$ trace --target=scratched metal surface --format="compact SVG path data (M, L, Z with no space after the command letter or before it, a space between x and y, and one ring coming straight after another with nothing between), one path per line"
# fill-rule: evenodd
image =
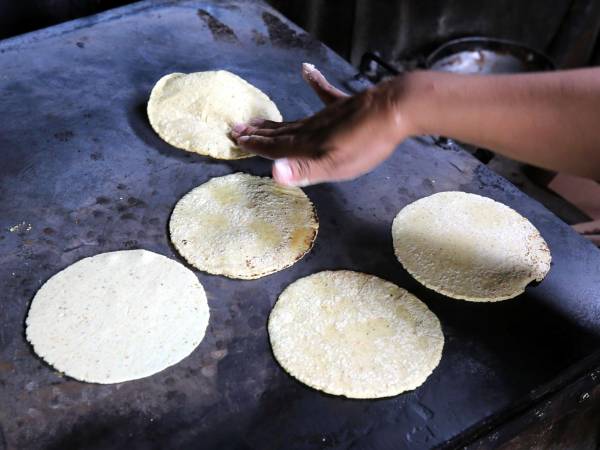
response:
M314 250L292 268L256 281L236 281L196 272L208 292L211 315L207 336L194 353L176 366L146 379L113 385L84 384L59 375L35 356L24 339L23 324L32 295L51 275L83 257L117 249L145 248L181 261L169 243L166 226L173 205L185 192L213 177L241 170L266 175L270 164L258 159L231 162L215 161L174 149L157 138L145 118L145 104L153 83L164 74L223 68L234 71L270 94L288 120L316 111L320 103L299 77L300 63L307 60L322 68L336 83L342 84L355 72L348 64L259 2L192 2L142 3L0 43L0 323L0 448L144 448L265 449L344 448L367 449L430 448L458 435L525 398L552 386L558 375L598 349L600 328L600 253L542 207L460 150L438 148L427 138L405 141L391 159L372 173L355 181L305 189L317 207L322 227ZM300 384L284 373L271 356L266 329L267 314L282 289L295 279L323 269L348 268L375 274L402 285L420 296L440 318L446 339L442 363L420 389L396 397L373 401L356 401L324 395ZM391 221L399 209L414 200L434 192L457 189L486 195L510 205L530 219L548 240L555 261L547 279L518 299L496 304L474 304L447 299L417 285L394 259L390 235Z

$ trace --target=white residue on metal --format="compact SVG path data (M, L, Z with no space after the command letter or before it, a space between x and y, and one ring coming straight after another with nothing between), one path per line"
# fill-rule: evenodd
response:
M16 233L27 232L31 231L32 227L32 225L31 224L24 221L21 222L10 227L7 229L12 233Z

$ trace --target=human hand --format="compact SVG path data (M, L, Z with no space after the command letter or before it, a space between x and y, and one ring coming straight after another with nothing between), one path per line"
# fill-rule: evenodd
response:
M254 120L247 124L235 125L231 135L242 149L276 161L273 166L273 178L281 184L302 186L327 181L336 181L354 178L370 170L387 158L392 152L397 144L412 133L413 127L401 111L399 105L402 92L401 78L391 80L354 96L349 96L331 85L315 67L305 63L302 67L303 77L327 106L315 115L295 122L275 122L264 120Z

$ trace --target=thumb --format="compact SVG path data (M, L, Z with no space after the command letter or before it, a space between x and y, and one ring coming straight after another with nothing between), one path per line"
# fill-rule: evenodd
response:
M324 76L314 65L307 63L302 63L302 75L304 79L311 87L319 97L325 104L329 104L341 98L344 98L348 96L347 94L330 84Z
M274 161L272 173L275 180L281 184L291 186L298 186L302 187L332 179L336 176L332 172L327 159L291 158L285 158Z

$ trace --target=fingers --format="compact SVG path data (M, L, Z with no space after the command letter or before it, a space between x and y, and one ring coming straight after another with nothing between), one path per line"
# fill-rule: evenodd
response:
M306 149L302 145L297 145L295 136L291 135L276 136L244 135L236 140L241 149L269 159L276 159L288 156L294 157L303 155L307 153Z
M302 75L305 81L312 87L315 92L324 103L327 104L331 103L341 98L347 97L348 95L342 91L331 85L321 73L314 65L307 63L302 63Z
M268 120L258 119L252 119L246 124L237 124L232 127L230 135L236 141L242 136L246 135L269 136L277 136L290 133L298 129L302 123L301 121L293 122L276 122Z
M583 234L600 234L600 219L595 220L576 224L572 226L578 233Z
M277 147L274 139L266 136L244 135L237 139L238 144L241 149L270 159L275 159L277 154Z
M600 234L594 234L590 235L584 235L584 237L596 245L600 247Z
M253 126L259 128L265 128L274 129L285 125L289 123L287 122L278 122L265 119L257 118L252 118L248 123L248 125Z
M242 135L253 134L259 127L267 129L275 129L283 123L274 122L266 120L258 119L253 119L246 123L238 123L234 125L231 129L230 134L233 139L236 140Z
M270 137L281 136L294 133L302 126L302 122L290 122L276 128L272 128L254 127L250 126L245 129L241 134L241 136L246 135L267 136Z

